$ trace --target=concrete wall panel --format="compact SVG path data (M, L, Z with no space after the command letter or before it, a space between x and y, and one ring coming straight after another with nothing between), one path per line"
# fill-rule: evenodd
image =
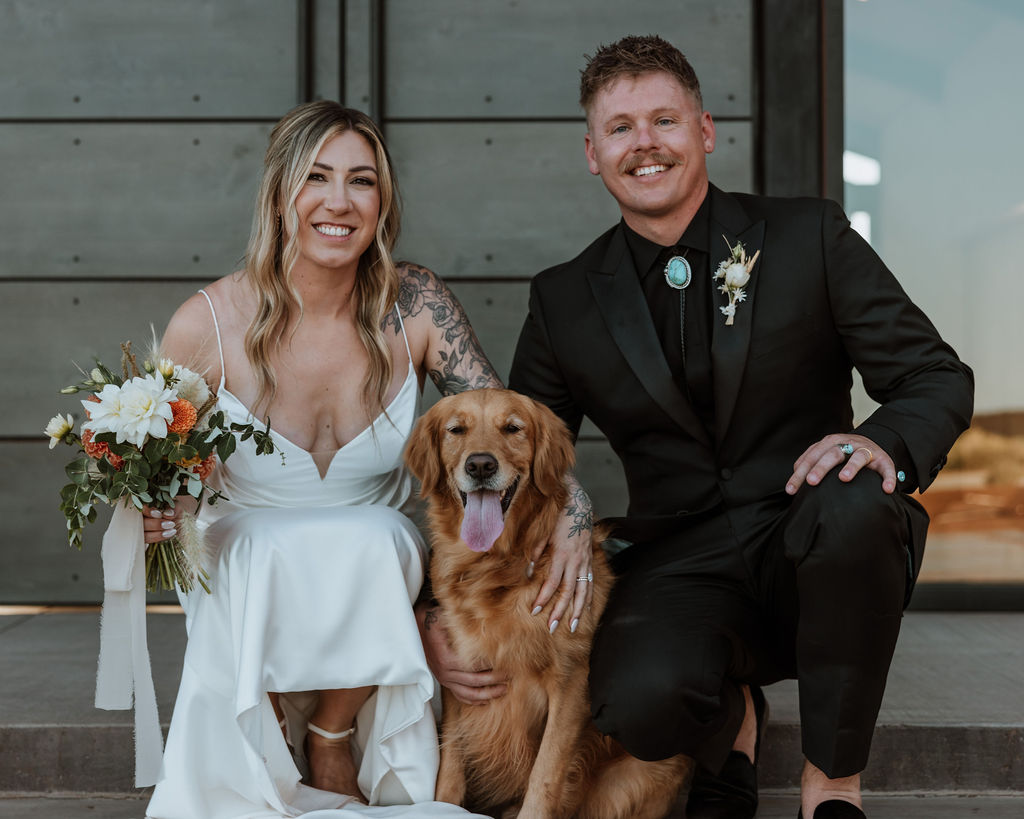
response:
M344 46L341 40L344 28L342 13L343 0L314 0L311 6L312 19L309 26L311 39L312 58L312 92L315 99L324 99L341 100L343 72L342 65Z
M751 86L752 0L691 0L669 4L663 0L632 0L628 3L554 2L547 0L389 0L384 4L386 117L426 119L509 118L578 118L578 81L584 55L625 35L656 32L680 47L700 75L705 105L715 116L750 117L754 106Z
M296 103L298 57L297 2L261 2L257 0L175 0L171 2L134 2L123 0L0 0L0 110L6 118L220 118L238 117L275 119Z
M140 354L149 349L150 324L161 334L174 309L202 285L192 282L90 282L41 283L0 282L0 323L6 336L18 343L0 346L0 371L19 384L14 403L8 405L0 433L4 437L37 438L54 413L71 413L80 421L83 411L76 396L60 396L59 389L82 379L74 363L89 371L96 356L113 369L120 368L120 343L129 340Z
M619 220L619 210L599 179L588 172L583 151L585 126L581 123L390 123L387 136L407 207L399 253L437 270L443 277L529 277L549 266L573 258L598 235ZM717 148L708 160L712 179L725 190L749 190L752 177L753 132L749 122L724 122L717 127Z
M237 268L248 238L253 204L270 125L253 123L81 124L0 124L0 154L19 158L4 168L4 194L0 199L0 222L5 226L5 252L0 255L0 278L218 277Z

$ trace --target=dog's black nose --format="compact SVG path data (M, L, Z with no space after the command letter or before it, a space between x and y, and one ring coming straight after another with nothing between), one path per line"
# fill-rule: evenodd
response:
M478 480L483 480L491 477L498 471L498 462L490 453L473 453L467 457L465 464L465 471L471 477Z

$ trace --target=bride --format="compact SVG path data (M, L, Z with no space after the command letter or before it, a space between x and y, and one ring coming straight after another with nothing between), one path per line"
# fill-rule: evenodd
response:
M412 607L424 579L427 547L404 512L411 486L401 458L426 374L444 394L501 385L458 302L440 279L423 267L391 260L399 225L398 199L390 158L375 123L360 113L323 100L300 106L281 119L271 134L244 269L212 283L179 307L166 330L162 353L205 374L228 421L271 420L274 440L286 458L257 457L249 440L209 479L227 498L199 515L210 556L211 593L181 594L189 637L181 682L165 750L163 772L147 811L151 819L231 819L304 815L400 815L404 809L361 806L417 804L405 816L466 816L460 809L432 801L438 756L431 701L434 685ZM588 543L570 533L574 509L552 539L556 557L544 594L553 600L551 618L557 620L573 593L577 610L585 603L572 581L590 570ZM175 534L186 499L173 511L144 510L147 544ZM300 781L301 766L308 766L307 786Z

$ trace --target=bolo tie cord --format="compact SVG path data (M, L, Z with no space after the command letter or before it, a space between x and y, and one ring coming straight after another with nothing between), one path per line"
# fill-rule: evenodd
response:
M689 284L692 277L692 272L687 258L689 248L683 248L681 255L673 255L666 264L664 272L667 284L679 292L680 326L680 344L683 366L685 370L685 291ZM680 281L680 270L686 271ZM680 263L676 267L674 263Z

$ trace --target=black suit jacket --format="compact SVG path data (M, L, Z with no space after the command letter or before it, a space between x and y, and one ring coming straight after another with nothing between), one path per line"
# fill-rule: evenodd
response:
M731 509L781 494L798 455L824 435L852 430L851 371L856 366L870 395L881 406L856 429L890 453L909 477L899 491L927 488L944 463L946 453L971 420L974 378L868 245L851 227L839 206L827 200L771 198L725 193L711 186L711 267L727 256L729 246L741 240L749 253L761 252L731 327L716 309L713 321L712 357L715 410L714 435L704 427L668 370L621 227L608 230L573 260L541 272L531 282L530 311L522 331L509 380L510 387L548 404L576 435L584 415L601 429L622 461L630 492L625 536L651 522L668 522L704 512L722 501ZM728 300L715 290L716 308ZM917 534L923 548L923 525Z

